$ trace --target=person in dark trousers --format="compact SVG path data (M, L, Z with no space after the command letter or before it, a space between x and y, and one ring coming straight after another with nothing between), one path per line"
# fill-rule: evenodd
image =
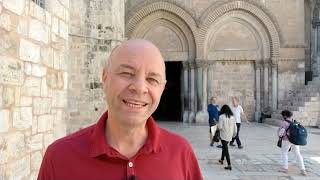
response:
M235 146L234 143L235 139L237 143L239 149L242 149L243 147L241 143L239 134L241 125L241 119L244 119L248 124L249 122L245 116L244 111L242 107L239 103L239 99L236 97L232 97L232 105L233 103L232 110L236 123L237 127L237 133L235 137L234 137L230 143L230 146Z
M215 134L217 129L217 125L219 120L219 107L216 103L217 99L216 97L211 97L211 101L209 105L208 106L207 110L209 115L209 132L210 146L213 146L214 142L214 138L213 138Z
M228 149L228 144L231 139L236 136L237 130L236 122L235 122L232 111L228 105L223 105L220 111L220 114L218 128L220 132L220 136L222 145L222 151L221 158L219 161L220 164L223 164L224 158L226 158L228 164L229 165L223 168L227 170L232 170L229 152Z

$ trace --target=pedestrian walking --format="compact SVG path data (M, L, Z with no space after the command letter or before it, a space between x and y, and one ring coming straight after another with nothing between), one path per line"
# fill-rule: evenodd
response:
M232 137L235 137L237 132L237 128L233 115L232 111L228 105L223 105L220 111L220 114L218 128L220 132L220 136L222 145L222 151L221 158L219 161L220 164L223 164L224 158L226 158L228 166L224 167L224 169L228 170L232 170L230 157L228 149L228 144L232 139Z
M290 148L294 152L295 156L297 159L297 163L300 169L300 171L302 175L306 175L306 172L304 163L303 158L300 152L300 146L298 145L292 144L288 139L288 129L290 125L290 122L293 122L293 115L291 111L285 110L281 112L282 118L283 116L283 120L281 123L279 128L278 129L278 135L281 139L282 138L281 148L281 152L282 166L279 170L279 172L288 173L288 152Z
M235 137L234 137L230 143L230 146L235 146L234 143L235 139L236 140L238 148L241 149L243 148L243 146L241 142L239 134L240 132L241 124L241 120L244 119L248 124L249 122L245 116L244 111L242 107L239 103L239 98L235 97L232 97L232 101L233 107L232 105L232 110L236 123L237 129L237 133Z

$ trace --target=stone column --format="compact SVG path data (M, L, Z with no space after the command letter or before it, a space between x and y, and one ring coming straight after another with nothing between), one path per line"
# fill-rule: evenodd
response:
M207 83L207 90L208 94L206 103L207 102L209 102L211 97L213 96L213 67L212 63L210 63L208 64L208 68Z
M202 63L204 63L200 60L196 60L196 65L197 75L196 79L197 79L196 81L197 85L196 90L197 95L196 106L196 110L199 111L201 110L202 106L202 97L203 99L202 92L202 84L203 82L202 77L203 71L203 67Z
M199 108L198 106L198 111L196 114L196 122L199 123L207 123L209 118L206 106L207 96L207 66L206 68L207 64L206 61L202 60L197 60L196 65L197 63L198 77L197 81L198 86L197 90L198 94L198 98L199 102L198 101Z
M190 86L189 96L189 100L190 110L188 120L189 123L194 122L195 118L195 114L196 110L195 105L195 65L194 61L189 61L189 65L190 71L189 69L190 76L189 83L190 81L189 88Z
M256 62L255 67L255 75L256 91L256 104L255 117L255 121L258 121L260 119L261 113L261 66L260 62Z
M202 81L203 85L202 83L202 109L204 112L207 108L207 84L208 68L208 63L205 63L203 68Z
M320 48L318 48L320 45L318 44L318 40L320 35L319 33L320 29L319 31L320 26L317 26L315 29L315 49L314 54L315 56L313 64L314 68L313 69L313 75L311 76L316 77L318 77L320 74L320 57L319 50Z
M189 94L189 65L188 61L182 63L183 65L183 103L183 122L188 122L189 118L190 105Z
M318 32L319 26L317 26L317 23L313 23L313 35L314 40L313 47L310 48L312 48L311 61L311 65L310 63L312 74L312 76L315 77L320 74L320 72L317 71L320 71L320 69L318 69L318 65L320 62L318 62L319 60L319 55L318 48L319 50L318 45L319 47L318 40L319 36Z
M263 66L264 70L263 73L264 71L263 84L264 84L263 87L263 92L264 92L263 96L264 106L263 104L264 108L265 108L269 106L269 75L268 77L269 71L269 62L265 62L267 61L265 59Z
M278 68L277 59L273 58L272 61L272 109L274 112L277 108L278 102L278 80L277 75L278 77L278 71L277 73Z

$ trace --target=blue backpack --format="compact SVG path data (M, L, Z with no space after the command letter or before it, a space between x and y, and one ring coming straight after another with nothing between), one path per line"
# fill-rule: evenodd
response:
M307 144L307 131L304 126L303 126L298 122L295 119L293 122L288 120L286 120L290 125L286 131L288 136L289 141L293 144L298 145L302 145L302 146Z

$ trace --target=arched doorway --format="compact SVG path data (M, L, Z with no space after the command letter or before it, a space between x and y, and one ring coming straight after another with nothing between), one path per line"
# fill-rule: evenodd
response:
M157 109L153 115L153 116L156 120L163 121L182 121L181 94L181 72L182 66L181 62L177 61L178 62L166 62L166 71L167 83L164 91L161 98L160 103Z
M270 91L271 83L270 85L271 74L270 67L271 63L269 46L270 40L264 27L254 16L244 11L234 10L223 15L216 19L216 20L208 30L208 34L206 38L205 49L206 59L208 59L210 66L208 73L208 97L213 96L217 96L219 104L227 104L231 105L231 99L234 95L239 98L249 120L256 119L261 107L269 107L271 102L270 100L271 96Z

